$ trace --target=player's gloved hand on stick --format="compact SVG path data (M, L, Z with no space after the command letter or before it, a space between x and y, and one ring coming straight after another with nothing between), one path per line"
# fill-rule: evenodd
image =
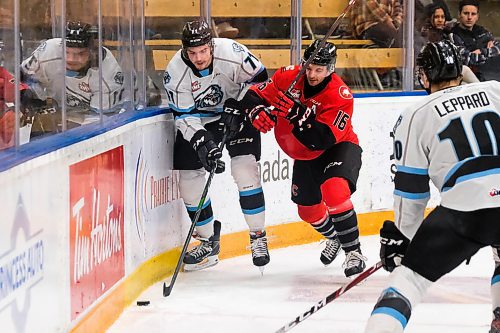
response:
M242 130L244 123L243 124L244 118L242 112L240 108L239 102L233 98L229 98L224 102L223 112L219 121L219 129L222 131L226 130L228 140L234 137Z
M271 102L271 104L274 108L272 111L273 115L275 115L281 117L287 117L292 110L298 103L295 102L291 97L280 91L279 92Z
M258 130L263 133L267 133L269 131L274 127L276 123L272 115L269 114L266 106L262 105L257 105L252 109L248 111L247 116L254 127Z
M275 108L271 110L271 114L288 119L294 126L302 130L311 126L311 122L315 120L315 114L313 109L307 107L303 104L295 100L290 96L283 92L279 91L276 97L271 103Z
M380 231L380 243L381 241L380 257L382 262L383 268L390 272L392 272L396 267L400 265L410 241L406 236L404 236L394 223L394 222L386 220L383 225Z
M215 167L215 173L220 173L224 172L225 168L225 163L221 159L222 155L222 151L214 141L211 133L203 129L197 131L193 136L190 142L192 146L197 153L200 160L203 166L208 172L212 171Z

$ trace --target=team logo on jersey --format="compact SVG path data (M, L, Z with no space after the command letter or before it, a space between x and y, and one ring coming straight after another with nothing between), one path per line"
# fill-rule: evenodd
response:
M191 83L191 88L193 93L194 92L198 91L201 87L201 83L199 81L195 81Z
M195 102L196 108L200 109L203 108L208 108L213 107L221 103L223 98L223 93L221 87L218 85L210 85L207 89L196 97Z
M302 92L298 89L292 89L290 92L290 94L293 98L298 99L300 99L301 93Z
M89 103L82 100L71 94L66 94L67 105L71 107L75 107L80 108L80 107L85 108L91 107Z
M327 170L332 167L340 166L344 163L342 161L338 162L339 161L335 161L330 163L325 167L324 172L325 174Z
M85 82L81 82L80 84L79 82L79 89L84 92L88 93L92 92L91 91L89 84Z
M342 98L347 99L353 99L353 97L348 87L344 85L343 85L339 87L339 94Z
M121 73L120 71L115 74L114 79L115 83L120 84L118 85L123 85L124 80L124 76L122 72Z
M244 51L243 47L239 44L235 42L232 45L233 51L237 53L240 52L244 52Z
M165 72L163 79L164 85L166 85L171 81L171 77L169 73L167 72Z
M495 188L491 190L489 194L492 197L499 196L500 194L500 189L495 189Z

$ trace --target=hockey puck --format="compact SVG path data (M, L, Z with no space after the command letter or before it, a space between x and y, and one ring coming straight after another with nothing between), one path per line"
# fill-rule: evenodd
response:
M137 306L148 306L150 303L150 301L137 301L136 304L137 302Z

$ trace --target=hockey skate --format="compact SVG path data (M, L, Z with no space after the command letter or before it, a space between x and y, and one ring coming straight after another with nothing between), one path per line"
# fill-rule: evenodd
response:
M252 255L253 264L258 267L262 274L264 269L263 265L264 266L268 264L270 260L270 256L268 250L267 239L265 230L260 230L262 231L250 232L250 239Z
M343 263L344 272L347 278L348 277L361 273L366 267L366 264L367 258L362 255L360 249L359 249L348 252L346 255L346 258L344 264Z
M493 312L495 317L492 321L491 326L489 333L500 333L500 307L497 307Z
M322 263L326 266L332 263L333 261L337 256L340 251L341 248L341 244L339 240L337 235L336 235L331 239L327 239L325 248L321 253L320 259Z
M196 237L201 243L195 247L191 250L186 253L183 259L184 267L184 271L195 271L207 268L216 265L219 261L218 255L220 251L220 235L221 223L215 219L214 224L214 235L207 239L198 236Z

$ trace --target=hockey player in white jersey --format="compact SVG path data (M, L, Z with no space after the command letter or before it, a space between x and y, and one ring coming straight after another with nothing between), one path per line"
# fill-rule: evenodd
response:
M239 201L245 220L249 227L253 264L262 269L270 260L265 229L265 205L258 165L261 153L260 133L249 123L241 122L242 113L238 100L243 97L250 84L267 80L267 71L260 61L244 46L230 39L212 37L210 28L205 21L191 21L184 26L182 34L182 49L178 51L169 63L164 75L164 85L169 101L169 106L175 111L177 132L174 150L174 168L180 170L180 192L190 216L193 219L205 185L205 173L215 168L216 173L224 172L225 166L221 160L222 152L218 145L222 141L223 131L227 133L226 147L231 158L231 172L239 191ZM214 219L210 198L207 197L196 225L195 237L202 242L186 254L183 260L185 270L198 270L215 265L218 261L220 229L220 222Z
M373 333L388 332L402 332L406 326L413 310L430 285L471 257L483 246L498 247L500 243L500 82L493 81L460 85L461 79L462 63L454 45L447 41L427 44L417 57L417 69L420 83L431 94L418 104L404 111L395 125L394 151L397 167L394 196L395 222L385 221L381 231L381 247L380 254L384 268L392 272L385 290L381 294L368 321L365 332ZM440 191L441 203L424 220L424 211L430 195L429 178ZM493 308L500 312L500 288L493 287ZM500 271L497 267L492 280L493 285L500 282ZM491 332L499 332L493 328L494 320Z
M95 34L89 24L78 22L68 22L66 28L66 64L63 63L63 51L62 38L53 38L42 43L27 59L22 62L21 68L23 77L40 100L45 101L49 97L57 101L61 106L62 98L62 88L64 76L66 81L66 100L69 113L74 110L83 111L115 111L120 107L124 95L123 74L121 67L110 51L103 46L102 51L102 106L100 102L98 56L97 48L94 44Z

